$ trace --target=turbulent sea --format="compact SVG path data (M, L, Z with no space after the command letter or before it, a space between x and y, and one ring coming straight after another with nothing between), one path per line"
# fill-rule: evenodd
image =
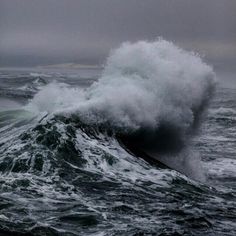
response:
M158 235L162 236L173 235L236 235L236 87L224 86L214 81L215 74L198 56L188 53L165 41L158 41L153 43L143 42L132 44L125 44L111 53L104 70L92 69L63 70L43 69L5 69L0 71L0 235L37 235L41 236L62 235L96 235L100 236L125 235Z

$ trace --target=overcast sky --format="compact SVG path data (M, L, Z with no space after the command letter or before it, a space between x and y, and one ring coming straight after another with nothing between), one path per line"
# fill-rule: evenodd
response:
M103 63L110 49L117 46L124 41L153 40L159 36L172 41L185 48L194 50L205 56L207 61L225 69L236 66L236 0L0 0L0 66L28 66L69 62L92 64Z

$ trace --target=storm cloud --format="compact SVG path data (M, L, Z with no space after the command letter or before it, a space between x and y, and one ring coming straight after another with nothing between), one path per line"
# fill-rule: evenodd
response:
M0 66L30 66L69 62L88 64L99 64L103 63L110 50L124 41L155 40L158 36L170 40L187 49L195 51L206 57L204 58L216 67L225 69L234 67L236 63L236 0L125 0L9 0L0 0Z

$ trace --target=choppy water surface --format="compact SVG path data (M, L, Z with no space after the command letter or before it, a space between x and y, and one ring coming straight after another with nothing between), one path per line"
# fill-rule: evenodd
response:
M236 152L235 147L236 127L236 88L224 88L218 84L213 98L198 130L184 150L177 154L160 155L161 160L180 172L144 160L141 154L128 151L110 127L89 125L76 112L48 112L52 105L61 106L60 110L67 109L68 102L63 103L63 99L72 99L79 90L88 87L100 76L101 72L92 70L81 70L66 72L1 70L0 76L0 235L134 235L236 235ZM33 104L45 108L39 111L35 110Z

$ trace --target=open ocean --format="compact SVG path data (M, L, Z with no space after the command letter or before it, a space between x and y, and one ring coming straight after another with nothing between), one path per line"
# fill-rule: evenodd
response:
M148 58L144 56L138 61L140 54L135 45L127 45L117 51L109 59L104 71L97 69L58 70L48 69L5 69L0 71L0 235L37 235L41 236L62 235L94 235L102 236L125 235L129 236L154 235L193 235L232 236L236 234L236 87L211 84L211 70L192 55L188 55L169 45L159 41L158 45L147 45L142 47L160 47L164 60L169 55L177 55L183 63L182 68L175 68L171 62L161 62L157 75L150 63L144 63ZM165 80L160 79L155 83L155 75L159 78L167 73ZM128 47L130 59L123 61ZM197 65L197 69L191 68L190 58ZM169 83L163 82L173 78L178 81ZM136 65L129 64L132 55ZM188 76L195 79L188 81ZM148 82L144 82L147 76Z

